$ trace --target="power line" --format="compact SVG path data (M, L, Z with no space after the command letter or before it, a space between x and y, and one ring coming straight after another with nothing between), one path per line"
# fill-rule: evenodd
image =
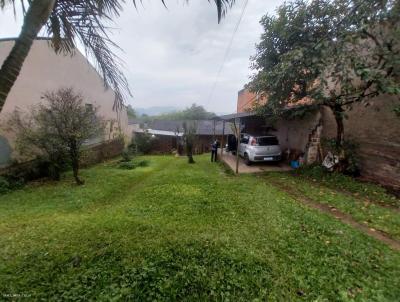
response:
M235 27L230 40L223 59L222 63L217 73L217 75L214 82L207 100L206 105L208 105L211 100L213 96L220 76L231 49L235 36L238 30L245 13L249 0L246 0L244 5L243 6L241 14L239 19Z

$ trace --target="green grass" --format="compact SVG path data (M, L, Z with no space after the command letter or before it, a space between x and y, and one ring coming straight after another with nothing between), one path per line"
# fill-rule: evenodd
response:
M270 173L264 176L268 180L277 181L289 188L295 189L303 195L316 202L333 206L343 212L351 215L358 222L364 224L373 229L381 230L394 239L400 240L400 212L398 208L384 207L387 202L381 200L390 200L392 205L399 203L398 199L390 197L388 194L378 191L380 193L365 196L362 192L365 192L361 188L362 183L355 184L354 180L348 179L349 183L344 187L339 181L335 190L332 182L328 175L323 178L311 178L296 174L280 173ZM353 187L353 194L349 194L345 187ZM365 184L368 191L374 186L370 184ZM333 176L336 180L339 176ZM379 196L383 197L380 200ZM357 192L355 188L358 188Z
M151 165L130 170L119 169L115 163L102 164L81 172L86 184L81 187L75 186L70 176L60 183L32 184L23 189L0 197L0 300L12 294L25 295L25 300L61 301L65 300L120 301L289 301L395 301L400 295L400 255L381 243L328 216L307 208L266 182L263 177L248 175L238 177L226 174L219 165L209 163L208 156L196 157L197 164L188 165L185 158L163 157L146 157Z
M296 176L301 176L330 188L344 192L353 194L356 197L364 198L375 202L384 206L387 205L400 209L400 200L393 195L387 193L386 189L376 184L365 182L361 182L349 176L344 175L340 173L328 173L320 166L315 166L311 167L305 167L292 172Z

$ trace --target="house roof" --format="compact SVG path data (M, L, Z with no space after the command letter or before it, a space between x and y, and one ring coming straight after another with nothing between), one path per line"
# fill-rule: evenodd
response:
M216 117L217 120L232 121L233 121L237 118L243 118L247 117L256 116L256 113L252 112L239 112L241 113L236 113L225 115L220 116Z
M173 121L169 120L155 120L148 123L146 128L153 130L169 131L175 133L179 130L179 133L183 133L183 128L182 126L185 121L182 120ZM199 135L214 135L214 120L198 120L196 121L186 121L188 123L194 122L196 126L196 133ZM215 121L215 135L222 135L223 125L222 121ZM234 134L230 126L226 124L224 132L226 134Z
M140 120L133 118L128 118L128 124L130 125L139 124L141 123Z
M183 135L183 133L178 133L171 131L158 130L150 129L138 129L134 131L137 133L145 133L145 132L153 135L170 136L175 136L182 137Z

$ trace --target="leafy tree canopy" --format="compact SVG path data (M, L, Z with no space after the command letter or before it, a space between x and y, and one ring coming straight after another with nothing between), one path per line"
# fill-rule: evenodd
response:
M154 119L165 120L197 120L210 119L216 116L216 114L211 112L206 111L203 106L194 104L181 111L174 112L162 114L157 116L154 116L149 118L148 116L142 117L148 120Z
M137 114L133 107L130 105L128 105L127 108L127 112L128 118L132 118L131 119L137 118Z
M260 22L265 30L256 49L256 54L252 59L252 67L255 72L248 86L252 91L264 91L268 97L268 103L257 110L261 111L280 115L288 105L297 104L301 101L312 101L316 104L331 108L335 116L338 128L337 142L339 146L343 141L343 120L345 112L356 102L368 103L369 99L382 93L393 94L400 94L399 78L400 74L400 29L399 22L400 2L396 0L319 0L307 1L300 0L286 3L278 8L276 16L265 15Z

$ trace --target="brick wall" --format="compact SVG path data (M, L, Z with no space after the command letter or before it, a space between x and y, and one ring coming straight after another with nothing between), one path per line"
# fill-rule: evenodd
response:
M344 121L345 129L345 139L349 139L355 142L360 146L358 152L360 159L362 176L381 183L395 187L400 188L400 119L393 112L394 105L400 102L399 98L387 96L380 96L372 101L370 106L366 107L361 104L354 105L353 110L348 112L348 119ZM324 124L322 135L326 138L333 138L336 134L336 125L332 114L328 108L324 108L322 112Z
M125 145L124 140L120 138L105 142L92 146L88 147L83 153L81 159L81 165L84 167L90 166L104 161L115 157L120 155L124 149Z
M262 104L266 102L266 100L264 96L258 96L255 94L251 92L246 89L243 89L238 92L237 111L238 113L245 112L252 109L254 105L258 103Z
M121 154L124 148L124 143L123 139L115 139L115 140L92 146L84 151L81 158L81 167L87 167L96 164L115 157ZM0 175L13 175L24 178L27 181L38 179L47 176L43 174L47 172L40 169L37 160L31 160L20 163L11 165L6 167L0 168Z

